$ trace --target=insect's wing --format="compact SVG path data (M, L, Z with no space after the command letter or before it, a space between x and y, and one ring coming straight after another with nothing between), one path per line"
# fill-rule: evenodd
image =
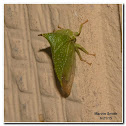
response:
M47 34L43 34L43 35L49 42L51 46L53 62L54 62L54 66L56 74L60 82L63 94L67 97L70 94L73 81L74 77L75 65L75 52L74 43L70 41L70 40L69 36L60 34L58 33L49 33Z
M67 59L65 64L64 67L62 75L62 90L65 96L68 97L70 94L74 78L75 70L75 62L76 64L75 59L75 49L73 43L70 43L70 46L68 46L68 51L66 59Z
M53 60L56 73L61 85L62 92L64 96L64 97L68 97L71 91L72 86L74 77L75 69L75 52L74 43L70 42L71 41L67 42L66 40L66 43L62 44L64 45L60 44L59 47L57 47L55 51L53 49L52 52Z

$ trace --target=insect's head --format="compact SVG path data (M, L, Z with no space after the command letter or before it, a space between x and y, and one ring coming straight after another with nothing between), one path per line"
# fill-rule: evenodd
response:
M78 32L74 32L74 35L77 36L78 36Z
M72 38L72 40L71 41L75 43L76 42L76 38Z

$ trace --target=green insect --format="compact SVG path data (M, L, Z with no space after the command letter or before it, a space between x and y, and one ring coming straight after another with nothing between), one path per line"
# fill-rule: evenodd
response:
M56 31L55 31L51 33L41 34L37 35L40 36L42 36L46 38L50 44L51 48L53 63L54 63L54 67L56 74L61 86L61 88L64 94L64 97L68 97L70 94L74 78L75 68L75 52L77 53L81 61L83 61L90 65L92 64L90 62L89 64L86 60L82 59L81 55L80 54L79 49L85 53L89 55L91 55L95 56L95 54L91 54L86 51L81 45L75 43L76 41L76 37L80 35L83 25L84 24L89 21L87 19L85 22L80 25L79 32L74 32L69 29L64 29L60 27L59 26L57 27L61 29Z

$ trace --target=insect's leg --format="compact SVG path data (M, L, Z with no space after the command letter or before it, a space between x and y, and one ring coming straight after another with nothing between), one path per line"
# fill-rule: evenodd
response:
M76 51L81 61L83 61L90 65L93 63L88 63L87 61L82 58L78 48L76 48Z
M64 29L63 28L58 25L59 30L60 29Z
M92 54L87 51L80 45L75 43L75 47L79 49L88 55L96 56L96 54Z
M81 32L83 26L87 21L88 23L88 18L85 22L80 25L79 32L75 32L74 34L75 36L79 36Z
M40 36L42 36L42 34L37 35Z
M53 28L53 33L56 32L55 28L54 30Z

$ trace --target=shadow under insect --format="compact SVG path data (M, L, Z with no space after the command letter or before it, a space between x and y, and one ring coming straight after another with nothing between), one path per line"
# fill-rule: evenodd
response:
M59 81L57 77L56 73L54 69L54 66L52 56L51 49L52 48L48 47L44 49L40 49L39 52L45 52L51 59L53 67L54 76L56 84L56 86L61 95L61 96L66 97L67 97L67 94L63 91Z

